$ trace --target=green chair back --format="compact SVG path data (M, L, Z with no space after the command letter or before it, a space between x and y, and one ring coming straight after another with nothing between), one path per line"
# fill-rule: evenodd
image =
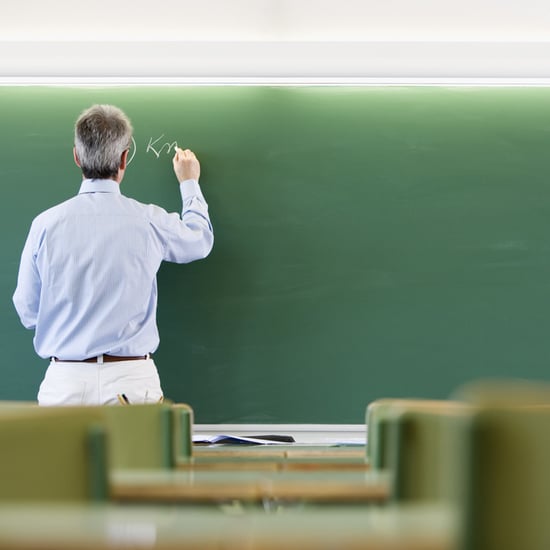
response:
M368 406L366 412L367 441L366 448L366 453L367 461L372 468L380 470L387 468L387 464L388 432L388 420L394 413L396 400L388 399L382 399L371 402Z
M408 409L396 414L393 420L394 428L393 444L388 461L389 468L393 473L393 498L399 502L407 501L411 502L458 501L464 489L465 467L467 459L467 443L469 420L472 411L470 407L453 404L425 409Z
M166 401L156 404L96 407L81 407L77 409L96 410L105 425L109 442L109 466L114 469L162 469L171 468L177 464L188 465L192 463L192 440L193 410L189 405L181 403L177 404ZM23 411L67 410L65 407L38 407L37 402L0 401L0 415L11 415Z
M191 465L193 458L192 434L193 428L193 410L189 405L182 403L176 403L171 405L172 409L172 419L173 457L173 461L174 465Z
M0 414L0 501L88 501L105 500L108 492L106 435L101 414L98 410L72 408L48 409L33 407L26 410L13 408Z
M393 483L392 495L395 501L429 501L453 498L457 491L456 476L448 476L449 470L458 466L460 462L460 437L459 432L464 430L461 418L469 408L466 404L453 401L413 399L380 399L368 405L366 414L367 430L367 458L373 469L389 471L392 475Z
M174 467L173 434L173 415L171 405L167 403L151 404L120 406L116 405L100 407L105 419L109 438L109 449L110 467L115 470L120 469L168 469Z
M548 518L550 506L550 386L547 381L517 380L480 380L464 385L455 392L456 396L475 405L476 411L472 417L469 432L469 459L467 463L467 492L463 501L464 533L461 550L536 550L550 548L550 522Z
M396 436L393 433L393 423L396 414L411 410L440 410L454 405L455 402L451 402L443 400L414 399L394 398L384 398L375 400L368 405L366 411L367 441L366 449L367 459L371 466L377 469L383 469L388 467L388 446L393 447L393 440L390 445L390 439Z
M536 408L511 406L504 408L491 407L478 411L472 419L470 435L470 459L468 463L468 492L464 500L464 550L541 550L550 547L550 522L548 518L550 507L550 407Z

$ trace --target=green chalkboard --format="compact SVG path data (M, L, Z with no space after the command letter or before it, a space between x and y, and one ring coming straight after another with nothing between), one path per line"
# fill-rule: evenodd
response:
M367 402L381 396L446 397L458 385L473 378L501 376L550 378L550 88L329 87L250 87L0 87L0 122L1 235L4 265L0 278L1 399L33 399L47 364L32 350L32 334L21 327L11 304L20 254L31 220L38 212L77 193L81 174L72 162L72 128L79 111L93 103L116 103L128 113L135 126L135 154L122 187L124 193L144 202L154 202L173 212L181 205L165 142L193 148L203 164L202 186L209 204L217 242L209 259L186 266L164 264L159 273L159 323L162 343L155 357L167 397L192 404L198 422L362 423Z

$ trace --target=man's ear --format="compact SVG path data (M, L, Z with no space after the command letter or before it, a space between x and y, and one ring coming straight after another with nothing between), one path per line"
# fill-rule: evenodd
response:
M80 160L79 162L78 156L76 152L76 148L74 146L73 149L73 155L74 161L79 168L81 167Z
M127 149L122 153L121 157L120 168L121 170L125 170L127 166L127 162L129 151L129 149Z

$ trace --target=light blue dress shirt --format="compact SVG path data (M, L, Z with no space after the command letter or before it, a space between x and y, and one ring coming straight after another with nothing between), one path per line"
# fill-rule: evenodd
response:
M110 180L84 180L78 195L40 214L33 222L22 254L17 285L13 298L14 304L24 326L35 330L34 345L38 356L78 360L105 354L124 356L139 356L155 351L160 341L156 322L157 292L156 275L162 261L185 263L206 257L213 247L213 232L208 213L208 207L197 181L188 179L180 184L183 205L182 214L170 213L155 205L145 205L121 194L118 182Z

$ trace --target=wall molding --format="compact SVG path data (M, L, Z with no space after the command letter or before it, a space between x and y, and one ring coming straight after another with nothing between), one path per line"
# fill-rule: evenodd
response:
M225 84L240 81L302 81L315 80L321 83L341 80L383 82L429 81L442 83L456 81L518 82L528 81L545 83L550 77L550 42L303 42L233 42L89 41L0 41L0 79L48 78L126 80L167 79L186 79L191 83L205 82Z

